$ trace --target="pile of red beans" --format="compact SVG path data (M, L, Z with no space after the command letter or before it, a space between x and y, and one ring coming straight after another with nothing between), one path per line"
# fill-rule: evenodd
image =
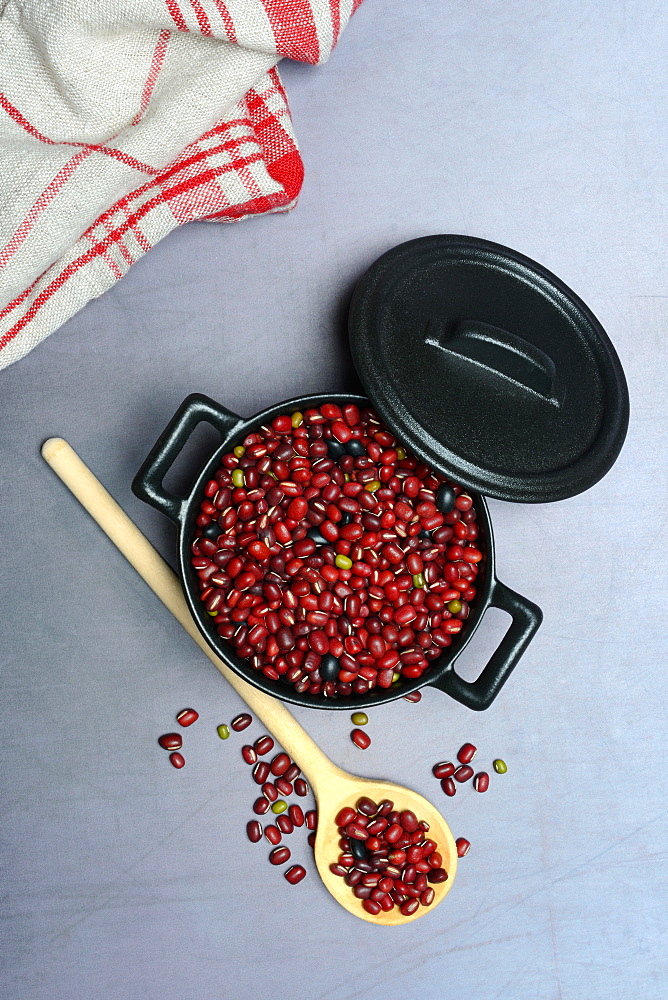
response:
M336 821L341 837L340 844L342 851L337 863L329 865L334 874L342 877L367 912L375 916L384 911L392 911L396 905L404 916L411 916L421 906L429 907L434 900L435 892L432 886L447 880L448 874L442 866L442 858L434 841L425 837L430 827L426 821L419 821L411 810L396 811L392 800L384 800L378 804L367 797L361 797L355 808L345 807L337 814Z
M330 404L278 417L245 438L243 443L224 455L216 475L206 484L192 549L192 565L199 580L200 596L218 632L250 666L272 680L292 684L297 692L331 698L358 695L420 677L465 626L483 553L477 546L478 529L471 497L406 452L371 409Z

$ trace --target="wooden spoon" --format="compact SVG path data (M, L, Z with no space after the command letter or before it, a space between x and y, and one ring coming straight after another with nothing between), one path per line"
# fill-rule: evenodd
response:
M215 655L201 635L188 610L178 577L104 488L65 440L52 437L42 446L42 456L237 692L299 766L310 782L318 806L318 827L315 846L315 860L324 885L343 907L356 916L375 924L392 925L407 923L429 912L442 901L452 885L457 866L457 851L451 831L435 807L423 797L407 788L392 783L357 777L342 770L328 759L280 701L251 686ZM429 837L436 842L449 878L445 882L433 885L435 896L431 908L420 906L411 916L403 916L398 908L373 916L366 911L342 878L333 874L328 866L337 861L340 851L335 817L344 805L353 806L363 794L375 800L392 799L397 810L410 809L430 826Z

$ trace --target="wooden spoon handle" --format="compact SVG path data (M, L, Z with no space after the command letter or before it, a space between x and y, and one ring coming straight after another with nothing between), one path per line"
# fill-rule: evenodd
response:
M319 782L326 776L344 777L345 773L330 761L279 700L253 687L232 671L210 648L199 631L186 604L178 577L64 439L50 438L42 445L42 456L125 557L247 704L305 773L317 794Z

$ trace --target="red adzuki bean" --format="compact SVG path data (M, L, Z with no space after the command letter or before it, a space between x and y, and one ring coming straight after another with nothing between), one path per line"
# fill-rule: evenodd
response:
M290 884L295 885L302 881L306 875L306 871L302 866L294 865L284 873L284 877Z
M179 712L176 717L177 722L183 727L187 727L193 724L199 718L199 714L192 708L186 708Z
M278 790L274 784L270 782L265 782L262 786L262 792L266 799L271 803L275 802L279 796Z
M456 843L457 854L459 858L463 857L467 854L470 849L470 842L464 838L459 837L461 838L457 838Z
M458 752L457 758L460 763L466 765L470 763L475 756L477 749L472 743L465 743Z
M284 774L290 766L291 762L289 756L284 753L280 753L272 759L270 768L273 775L278 777Z
M257 740L254 745L254 749L259 756L263 756L269 752L274 748L274 740L269 736L265 735Z
M249 745L242 746L242 755L245 762L250 765L257 763L257 753L254 747Z
M169 733L161 736L158 740L159 745L164 749L171 751L180 750L182 746L182 739L179 733Z
M246 713L242 713L234 718L230 724L232 729L238 732L242 731L252 724L252 716Z
M289 782L294 782L301 772L299 767L296 764L292 763L284 773L283 776L284 779Z
M446 795L450 796L454 796L456 793L456 786L454 781L452 777L446 777L441 782L441 786Z
M278 777L275 782L275 786L277 790L280 794L284 796L288 796L292 794L293 790L293 785L282 777Z
M306 826L310 831L315 831L317 826L317 814L315 810L311 810L306 812L305 817Z
M180 753L176 752L172 752L169 757L170 762L175 769L180 769L185 766L185 759Z
M277 847L269 854L269 860L272 865L280 865L288 861L291 855L289 848L285 847Z
M489 785L489 777L488 773L484 772L480 772L475 776L474 781L474 787L477 792L483 793L488 789Z
M371 743L371 738L362 729L354 729L351 733L351 739L354 744L361 749L367 749Z
M257 785L262 785L266 782L270 772L270 768L268 762L262 761L256 764L253 770L253 778Z
M288 814L278 815L276 822L277 827L284 835L288 835L292 833L294 829L294 826Z
M248 838L252 843L256 843L260 841L262 837L262 825L257 821L250 821L247 825L247 834Z
M453 776L455 780L462 783L470 779L473 775L474 771L470 766L466 765L462 765L456 769Z
M296 804L292 804L289 806L288 813L289 817L292 822L294 827L300 827L304 825L304 815L302 809Z

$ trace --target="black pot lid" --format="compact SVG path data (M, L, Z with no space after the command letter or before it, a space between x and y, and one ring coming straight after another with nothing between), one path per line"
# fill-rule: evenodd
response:
M628 421L628 391L619 359L606 333L588 308L565 284L539 264L506 247L475 238L443 234L402 243L379 258L359 281L350 310L350 340L355 364L368 395L389 427L426 463L461 484L493 497L522 502L549 502L575 495L595 484L611 468L624 442Z

